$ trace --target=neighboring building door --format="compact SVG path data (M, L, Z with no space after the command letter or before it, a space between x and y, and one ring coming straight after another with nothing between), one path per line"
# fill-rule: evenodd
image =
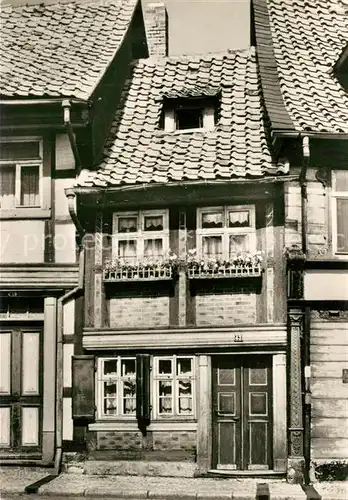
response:
M41 446L42 394L42 379L41 375L42 365L41 359L42 327L29 327L17 325L0 326L0 458L26 458L31 459L40 458Z
M272 469L272 403L271 356L257 356L252 354L247 357L228 355L213 358L213 439L214 467L218 469L235 470L267 470Z

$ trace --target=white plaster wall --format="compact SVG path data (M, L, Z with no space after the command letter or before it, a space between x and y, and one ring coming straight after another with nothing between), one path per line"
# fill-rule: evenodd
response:
M63 386L66 387L72 387L72 357L74 353L74 344L64 344L63 349Z
M76 255L75 232L75 225L71 222L69 223L59 224L55 224L54 237L55 261L57 263L76 263Z
M0 226L0 263L40 263L44 262L44 246L45 244L44 221L37 220L2 220Z
M71 301L65 303L63 306L63 335L73 335L74 333L75 308L75 301L73 300L69 300Z
M73 438L73 429L72 408L72 398L64 398L63 401L63 440L70 440L70 442Z

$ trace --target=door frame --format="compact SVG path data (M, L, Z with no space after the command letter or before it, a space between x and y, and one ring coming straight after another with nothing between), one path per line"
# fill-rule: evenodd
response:
M271 367L273 382L272 388L273 410L273 471L285 473L287 465L287 397L286 354L285 349L281 351L251 351L202 354L198 354L198 368L199 372L197 398L197 459L198 473L203 474L212 469L213 460L212 431L212 357L226 355L247 356L270 355L272 359L271 363ZM231 471L231 474L243 474L243 471ZM258 474L259 470L254 473Z

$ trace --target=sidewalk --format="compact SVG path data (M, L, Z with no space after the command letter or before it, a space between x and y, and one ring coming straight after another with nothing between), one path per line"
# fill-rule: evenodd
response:
M37 494L46 496L65 497L74 496L97 497L111 499L138 499L149 498L167 500L254 500L258 498L274 500L308 500L315 497L307 496L300 485L287 484L285 480L252 478L245 479L193 478L165 478L133 476L93 476L69 473L61 475L49 482L39 487ZM0 471L0 490L1 496L11 496L25 493L25 487L49 475L51 471L43 469L27 469L16 467L2 467ZM348 500L348 483L342 483L334 482L315 485L315 489L322 496L322 500ZM261 483L265 484L262 488L257 486ZM260 497L260 493L267 494Z

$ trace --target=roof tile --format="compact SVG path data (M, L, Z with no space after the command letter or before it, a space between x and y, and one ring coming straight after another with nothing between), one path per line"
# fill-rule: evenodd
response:
M312 2L304 0L299 1L291 0L264 0L267 6L269 17L269 22L280 87L286 109L294 125L294 129L301 131L305 129L317 132L324 131L333 133L348 132L348 96L332 73L333 67L348 40L348 6L346 1L340 0L316 0ZM267 20L258 16L261 0L256 0L256 26L267 27ZM260 60L265 54L265 47L260 43ZM265 88L265 96L267 104L267 92ZM261 79L264 83L264 74Z
M130 24L137 0L90 0L86 2L69 1L65 3L27 5L15 6L9 5L1 7L1 35L2 43L0 49L1 77L0 92L3 97L27 96L32 97L52 97L56 96L88 99L113 58Z
M140 60L134 65L132 75L126 84L120 108L117 112L105 147L103 160L97 172L82 173L78 180L79 186L97 186L179 181L226 179L233 177L258 177L281 172L273 161L268 141L269 133L266 129L266 112L264 108L259 75L257 71L255 49L200 56L188 56ZM193 132L167 132L159 128L164 97L220 95L220 119L213 130L201 130ZM154 94L154 84L158 88ZM285 172L282 164L281 173Z

